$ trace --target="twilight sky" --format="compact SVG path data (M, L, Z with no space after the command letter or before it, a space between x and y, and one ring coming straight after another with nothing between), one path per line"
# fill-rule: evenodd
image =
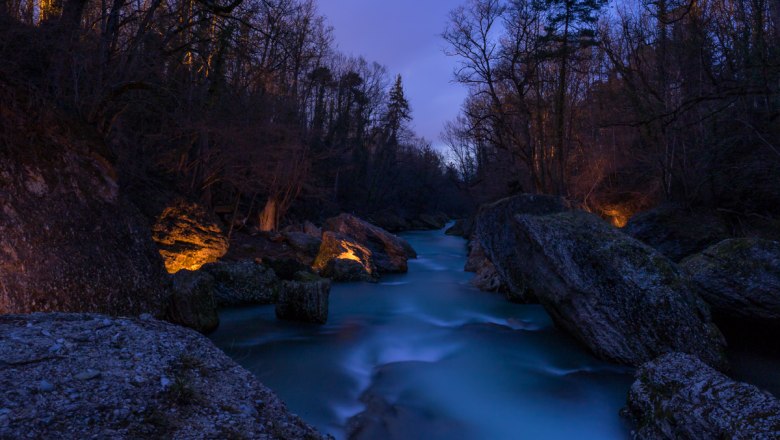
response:
M463 2L459 0L318 0L319 10L334 28L335 41L341 51L348 55L363 56L370 61L375 61L387 66L391 77L400 72L403 78L406 93L413 111L413 127L418 134L437 144L444 122L455 118L466 95L465 88L451 81L455 60L443 54L444 42L440 36L446 25L448 12Z

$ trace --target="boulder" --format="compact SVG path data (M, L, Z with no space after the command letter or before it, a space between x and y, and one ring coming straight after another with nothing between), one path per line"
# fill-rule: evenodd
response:
M379 275L375 265L372 252L366 247L355 241L350 236L326 230L323 234L323 239L319 253L312 266L321 276L338 281L364 281L375 282Z
M153 238L165 263L166 268L169 273L175 273L181 270L197 270L206 264L215 262L227 253L229 246L228 240L221 229L206 211L197 204L180 199L164 209L153 226Z
M215 281L214 295L219 307L231 307L249 305L273 304L278 300L279 281L273 270L263 265L250 261L245 260L234 262L222 261L205 265L201 270L213 276Z
M522 194L504 199L489 205L481 207L476 220L476 238L480 243L488 260L493 263L502 281L507 287L507 296L514 302L534 303L537 299L525 278L524 267L526 263L518 252L519 241L525 237L518 237L514 227L513 216L519 214L542 215L562 212L572 209L572 205L564 199L559 197L527 194Z
M541 303L557 325L570 333L601 358L619 363L637 366L667 352L683 352L696 355L716 368L726 368L725 340L716 326L712 323L709 308L699 297L696 287L673 262L654 249L624 234L598 217L584 212L568 212L544 216L518 215L511 224L516 238L515 253L523 264L520 268Z
M408 270L407 262L408 258L417 258L416 253L408 242L380 228L349 214L342 214L326 221L323 227L324 231L336 232L345 235L369 250L371 259L380 273L402 273Z
M182 270L173 275L173 283L171 296L166 317L167 321L188 327L205 334L213 332L219 325L219 317L217 311L217 305L214 297L215 283L214 277L203 271L196 271Z
M441 213L437 213L435 214L423 214L419 215L418 219L422 229L431 230L436 230L444 228L448 220L447 216Z
M682 266L700 288L703 297L717 312L736 318L756 319L780 322L780 242L757 239L730 239L715 245L698 254L683 260Z
M411 227L410 222L405 218L392 211L382 211L371 216L370 219L372 224L391 232L399 232L409 230Z
M322 233L322 229L311 222L306 220L303 224L303 232L314 237L319 238L320 238Z
M151 319L116 319L103 315L73 314L0 315L0 333L3 337L0 354L0 439L29 438L159 438L182 439L227 438L258 438L320 439L324 437L289 411L274 393L259 382L255 376L235 363L207 339L192 330Z
M625 233L653 247L677 263L687 256L697 253L712 245L730 237L729 230L724 220L717 214L705 211L688 209L684 207L672 204L667 204L638 214L632 217L624 229Z
M696 357L680 353L669 353L642 366L636 373L636 379L628 395L628 412L635 422L636 429L633 433L634 439L765 439L780 438L780 401L769 393L749 384L737 382L718 372Z
M331 284L329 280L302 272L297 275L294 281L283 281L280 291L280 298L275 310L277 318L287 320L319 324L326 324L328 316L328 303Z
M163 314L169 280L151 237L150 226L119 186L116 172L107 149L102 143L99 136L66 115L47 112L49 107L40 103L21 111L27 105L16 102L29 93L15 93L0 82L0 220L0 313L26 313L38 311L96 312L114 315Z
M322 241L320 236L313 236L309 234L301 232L286 232L284 234L285 242L294 250L298 260L305 264L310 265L317 256Z

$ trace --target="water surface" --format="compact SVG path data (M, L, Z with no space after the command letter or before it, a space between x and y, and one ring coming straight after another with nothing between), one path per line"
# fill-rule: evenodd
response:
M441 230L402 234L421 255L409 264L409 274L384 277L379 284L355 283L334 285L330 297L330 314L327 326L318 326L277 321L272 306L221 311L221 328L211 337L216 344L278 394L292 411L322 431L344 439L351 430L356 438L441 439L628 439L628 430L619 414L632 379L630 370L595 359L562 332L556 330L540 306L510 304L499 295L481 292L469 285L472 274L463 272L467 252L464 239L446 236Z

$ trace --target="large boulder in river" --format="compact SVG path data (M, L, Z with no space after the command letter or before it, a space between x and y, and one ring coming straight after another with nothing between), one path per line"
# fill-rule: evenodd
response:
M454 236L458 236L463 238L470 239L475 231L476 223L476 216L472 216L462 219L457 219L445 232L445 234Z
M644 365L636 372L636 380L631 388L628 399L628 410L636 425L636 429L633 433L634 438L643 440L674 439L780 439L780 401L769 393L748 384L737 382L718 372L694 356L678 353L670 353Z
M253 261L244 260L240 261L222 261L204 266L201 270L213 276L215 283L215 298L219 307L231 307L249 305L264 305L273 304L278 300L279 288L279 280L274 271L267 267Z
M329 296L331 285L330 280L322 278L301 271L293 281L282 281L279 301L274 310L278 319L320 324L326 324L328 317Z
M729 230L723 218L712 212L692 209L673 204L668 204L637 214L631 218L623 231L629 235L653 247L677 263L687 256L694 254L729 237Z
M713 246L683 261L682 266L699 286L703 297L716 311L728 316L738 318L757 319L780 322L780 242L757 239L730 239Z
M117 315L136 315L147 312L160 316L164 309L168 277L152 240L149 225L120 189L116 173L107 150L101 143L98 136L65 115L51 114L40 103L21 111L25 104L16 105L20 95L11 91L0 81L0 194L0 313L26 313L38 311L86 311Z
M151 319L115 319L100 315L74 314L0 315L0 335L4 336L0 349L0 439L41 438L85 439L94 438L149 438L184 439L249 438L256 439L319 439L324 437L289 411L274 393L259 382L255 376L238 365L204 337L191 330Z
M322 244L318 255L313 264L312 268L322 276L337 281L364 281L373 282L378 279L378 271L374 263L373 254L368 248L355 241L350 236L330 231L325 231L322 237Z
M196 271L182 270L173 275L173 284L167 312L165 317L167 321L188 327L205 334L212 332L219 326L219 317L217 311L217 305L214 297L215 283L214 277L204 271Z
M301 262L302 264L311 265L318 254L322 241L320 235L314 236L304 232L285 232L283 234L285 241L292 249L295 252L296 260Z
M674 263L654 249L624 234L594 215L583 212L568 212L544 216L516 216L511 223L518 259L524 263L520 268L541 303L559 327L563 328L588 347L599 357L616 362L636 366L667 352L683 352L696 355L717 368L725 368L725 340L716 326L712 323L709 308L699 297L695 286Z
M342 214L326 221L322 230L340 233L352 238L352 240L370 250L372 260L380 273L402 273L408 271L407 260L411 258L416 258L417 254L408 242L380 228L349 214Z
M568 201L560 197L541 195L522 194L504 199L494 203L481 207L476 220L475 234L481 245L488 260L493 263L502 281L507 287L507 298L514 302L537 302L534 293L527 281L523 268L526 263L523 256L518 251L519 241L526 239L518 236L513 219L517 214L543 215L557 213L569 210L574 208Z
M153 226L153 238L159 248L160 253L164 260L166 268L169 273L175 273L181 270L197 270L206 264L215 262L227 253L229 245L228 240L214 219L199 205L180 199L164 209Z

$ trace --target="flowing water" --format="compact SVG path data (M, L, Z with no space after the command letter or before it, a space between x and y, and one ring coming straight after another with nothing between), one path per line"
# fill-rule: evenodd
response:
M372 439L627 439L629 430L619 415L632 379L630 370L596 360L561 331L556 330L541 306L509 304L499 295L480 292L468 284L472 274L462 272L466 257L466 240L445 235L440 231L402 233L420 255L409 263L409 274L384 277L380 283L334 284L330 298L330 313L327 326L318 326L277 321L272 306L222 311L220 329L211 337L215 343L277 393L292 411L325 433L344 439L351 428L354 437Z

